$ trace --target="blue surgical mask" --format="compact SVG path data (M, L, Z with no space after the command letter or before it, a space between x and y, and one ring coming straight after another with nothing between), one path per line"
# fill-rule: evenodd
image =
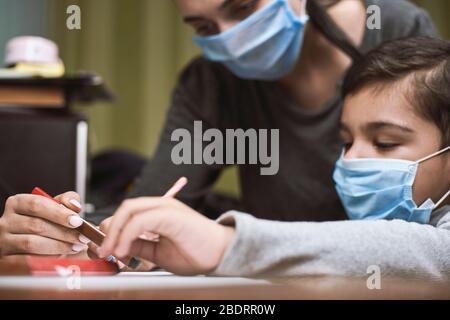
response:
M427 199L422 205L417 206L413 199L413 185L419 164L450 150L450 146L415 162L406 160L386 159L355 159L347 160L342 157L337 161L333 177L336 184L336 189L350 219L398 219L425 224L429 223L431 212L442 204L445 199L450 195L450 191L435 204L432 199Z
M305 24L308 20L308 16L297 17L290 7L288 0L273 0L272 2L250 16L230 29L220 34L207 37L194 36L194 41L203 51L206 58L223 63L230 71L240 78L259 80L278 80L292 71L299 57L304 35Z

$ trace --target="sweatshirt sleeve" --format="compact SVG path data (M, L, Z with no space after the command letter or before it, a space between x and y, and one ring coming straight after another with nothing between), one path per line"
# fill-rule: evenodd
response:
M273 277L282 277L316 275L328 275L362 277L367 276L368 268L375 265L379 267L383 276L403 277L432 280L450 280L450 214L446 215L436 227L398 220L379 220L343 221L316 223L310 222L279 222L260 220L249 215L237 212L228 212L217 221L221 224L236 227L236 235L214 274L224 276Z

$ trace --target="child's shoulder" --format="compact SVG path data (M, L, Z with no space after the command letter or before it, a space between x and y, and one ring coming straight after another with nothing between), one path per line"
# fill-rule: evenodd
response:
M450 205L447 205L433 212L430 220L430 224L438 228L450 229Z

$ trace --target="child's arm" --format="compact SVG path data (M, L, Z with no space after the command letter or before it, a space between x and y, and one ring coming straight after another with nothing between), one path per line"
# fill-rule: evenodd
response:
M236 236L226 252L219 266L215 271L215 275L258 276L342 275L368 277L367 270L370 265L379 265L382 275L429 279L450 279L450 213L441 219L437 227L398 220L390 221L383 220L373 221L347 221L316 223L294 222L278 222L259 220L242 213L230 212L218 220L223 225L236 225Z

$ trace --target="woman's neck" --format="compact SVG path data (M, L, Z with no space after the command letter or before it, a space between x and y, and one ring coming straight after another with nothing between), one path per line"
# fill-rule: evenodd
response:
M281 85L296 99L299 104L309 109L316 109L320 107L335 95L336 85L351 64L351 59L332 43L325 38L310 22L306 27L301 55L293 71L288 75L280 80ZM348 36L358 47L361 44L364 36L366 13L365 5L362 1L344 0L329 9L328 12L335 22Z

